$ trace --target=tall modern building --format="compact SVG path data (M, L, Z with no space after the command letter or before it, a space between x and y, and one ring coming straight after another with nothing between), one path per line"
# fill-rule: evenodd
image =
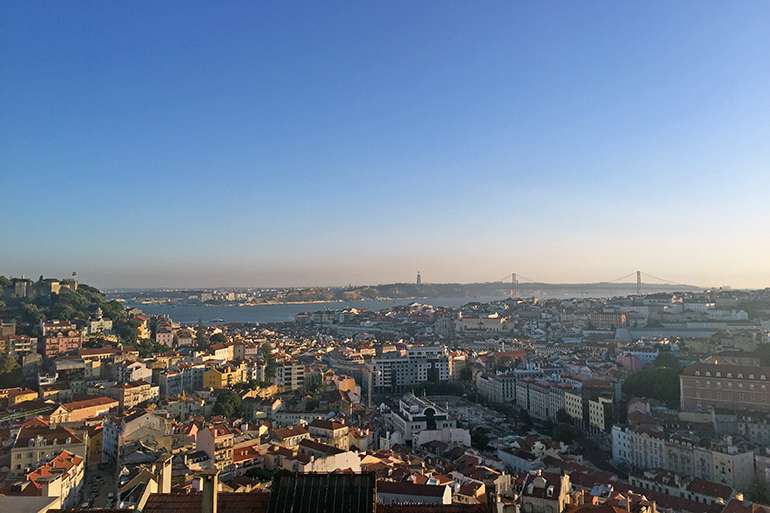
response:
M445 346L414 346L405 351L387 353L380 357L374 358L363 367L363 381L366 388L372 387L376 392L402 392L406 386L430 382L450 381L451 377L450 370L450 354Z

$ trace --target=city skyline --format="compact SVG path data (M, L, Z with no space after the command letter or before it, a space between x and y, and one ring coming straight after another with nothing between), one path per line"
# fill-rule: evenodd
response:
M770 285L767 191L770 187L770 62L765 56L770 40L770 6L765 3L655 2L643 4L491 3L487 5L391 2L386 5L316 4L269 5L186 3L184 9L154 3L49 5L7 2L0 6L0 88L3 122L0 133L0 275L67 278L75 270L84 282L102 288L343 286L414 281L418 269L426 283L488 282L513 271L549 283L591 283L612 280L638 269L673 281L705 287L763 288Z

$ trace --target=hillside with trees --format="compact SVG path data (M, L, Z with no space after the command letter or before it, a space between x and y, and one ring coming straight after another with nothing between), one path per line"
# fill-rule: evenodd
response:
M113 331L121 341L135 345L138 335L138 323L128 318L123 304L116 300L108 301L102 291L85 284L78 284L76 292L62 286L57 293L51 292L50 283L58 280L41 278L28 284L26 297L18 297L15 293L15 285L18 280L0 276L0 318L4 321L16 321L19 332L27 332L32 335L40 335L37 331L40 322L54 319L84 322L95 315L98 309L102 309L102 314L113 321Z

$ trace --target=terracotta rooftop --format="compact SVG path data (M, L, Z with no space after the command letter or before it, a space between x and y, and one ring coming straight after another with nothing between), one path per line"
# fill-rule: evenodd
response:
M144 508L142 513L201 513L203 496L202 492L190 492L188 493L151 494ZM220 492L217 496L218 511L229 513L266 513L268 504L269 494L261 492L241 493L226 493Z
M424 485L407 482L403 482L377 481L377 492L403 495L430 497L442 497L446 489L446 485Z

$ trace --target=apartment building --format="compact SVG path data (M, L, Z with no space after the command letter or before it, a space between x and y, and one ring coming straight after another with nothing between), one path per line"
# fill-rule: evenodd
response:
M158 383L160 396L173 396L180 395L183 391L189 393L204 387L204 377L207 367L203 364L184 364L180 363L158 371L157 378L153 380Z
M231 364L225 364L217 367L210 367L204 372L203 379L203 386L207 388L222 389L230 388L235 384L240 382L241 374L236 366Z
M768 390L768 379L770 372L768 367L698 362L690 365L685 368L680 376L680 405L682 410L691 411L707 411L717 408L734 408L736 404L740 404L742 408L748 411L770 411L770 406Z
M134 382L121 384L108 387L104 391L106 396L118 400L120 405L121 410L125 410L130 409L139 404L146 401L156 401L159 397L159 387L141 380Z
M40 340L38 344L38 352L42 354L45 358L53 358L61 354L72 352L76 352L81 349L82 341L81 331L75 329L57 329L55 330L49 330Z
M38 423L34 425L23 426L20 430L11 453L10 466L11 473L17 476L27 473L41 462L49 461L59 454L64 451L85 459L88 452L87 432L74 430L63 426L50 426L46 423Z
M218 424L202 430L197 433L196 450L205 452L209 457L214 466L218 470L229 469L233 464L234 434L228 427L223 424Z
M61 451L49 461L30 472L23 479L12 484L9 497L19 496L28 497L44 497L58 499L58 504L63 508L73 508L80 505L78 501L85 474L85 462L84 458L67 451Z
M683 475L693 476L741 490L747 489L754 474L755 456L759 448L741 437L728 436L716 441L708 438L696 439L679 435L666 435L662 432L643 428L636 429L617 425L612 427L613 459L626 462L639 469L661 468Z
M445 346L415 346L404 352L390 352L373 359L365 365L362 373L365 388L371 386L375 392L398 392L403 390L406 386L420 384L426 382L442 382L451 380L450 367L450 355Z
M275 368L275 375L270 381L279 387L283 387L287 390L297 390L303 388L305 384L305 365L291 359L277 364Z

